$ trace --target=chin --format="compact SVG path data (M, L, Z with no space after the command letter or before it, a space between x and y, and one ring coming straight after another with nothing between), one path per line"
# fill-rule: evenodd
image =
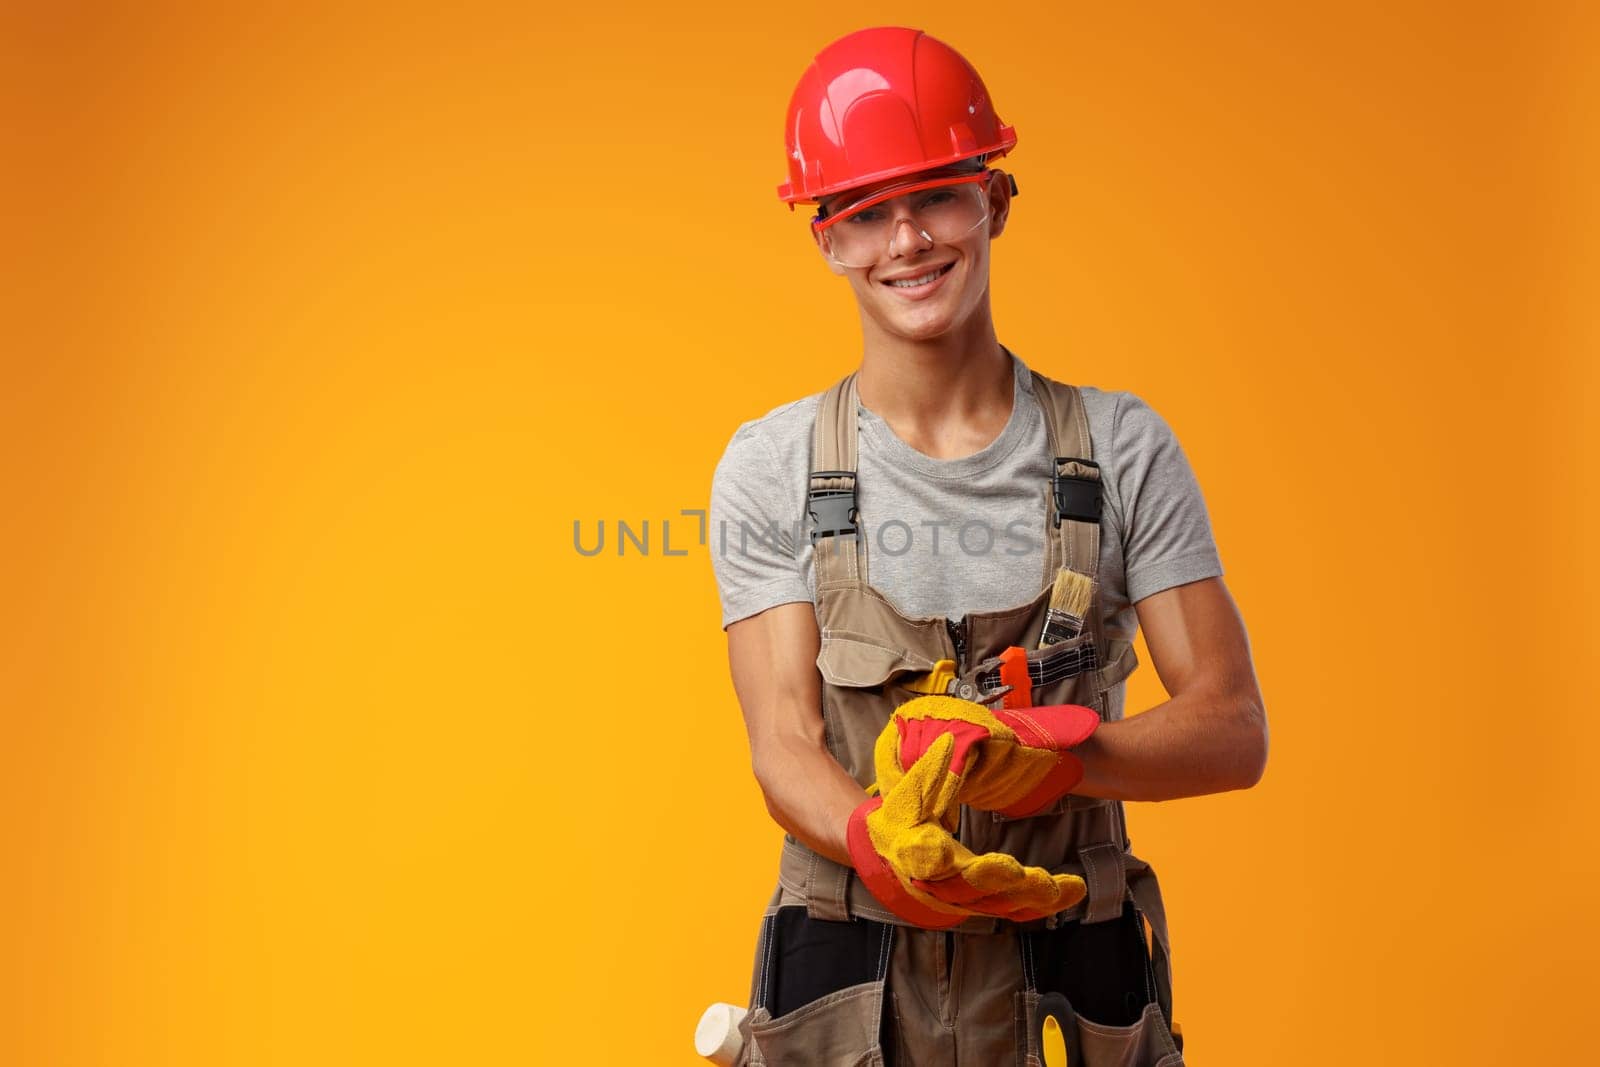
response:
M907 340L920 341L932 340L954 331L958 323L951 315L937 315L933 316L894 316L881 323L890 332Z
M909 340L921 341L934 339L956 331L972 313L973 309L963 308L958 300L929 301L926 305L881 307L875 318L885 331Z

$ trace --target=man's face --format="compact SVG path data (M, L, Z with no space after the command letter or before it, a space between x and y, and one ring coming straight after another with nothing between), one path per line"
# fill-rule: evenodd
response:
M985 303L988 289L990 240L1003 230L1009 209L1010 183L1003 173L996 171L986 183L907 193L871 208L886 220L887 234L869 253L877 258L866 266L845 266L828 256L828 242L823 234L817 234L818 245L833 272L848 278L862 312L888 333L910 340L927 340L947 334L967 322ZM932 239L915 221L919 206L929 204L929 196L947 196L953 194L977 196L984 222L963 235L945 240ZM935 170L854 189L823 201L829 216L882 190L912 182L952 175L949 170ZM841 218L833 228L851 225Z

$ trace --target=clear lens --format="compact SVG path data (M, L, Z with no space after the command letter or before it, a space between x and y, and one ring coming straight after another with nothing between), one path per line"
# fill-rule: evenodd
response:
M989 217L985 182L971 175L940 183L897 195L890 189L839 208L817 226L827 252L836 262L848 267L866 267L878 261L888 253L891 241L908 224L914 229L910 237L939 244L956 240L981 227Z

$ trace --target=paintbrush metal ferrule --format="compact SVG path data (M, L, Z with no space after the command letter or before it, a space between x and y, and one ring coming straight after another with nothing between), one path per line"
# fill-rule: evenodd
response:
M1050 608L1047 612L1045 623L1038 647L1043 648L1078 636L1081 631L1082 620L1056 608Z
M1094 579L1065 567L1058 569L1038 647L1042 648L1079 636L1083 630L1083 622L1093 600Z

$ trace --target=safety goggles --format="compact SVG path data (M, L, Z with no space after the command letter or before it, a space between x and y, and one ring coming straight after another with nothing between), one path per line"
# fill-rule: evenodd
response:
M988 183L995 171L983 171L914 181L885 188L856 201L849 201L812 220L813 231L820 237L824 253L844 267L861 268L877 263L886 253L902 222L909 222L920 237L935 244L955 241L982 227L989 218Z

